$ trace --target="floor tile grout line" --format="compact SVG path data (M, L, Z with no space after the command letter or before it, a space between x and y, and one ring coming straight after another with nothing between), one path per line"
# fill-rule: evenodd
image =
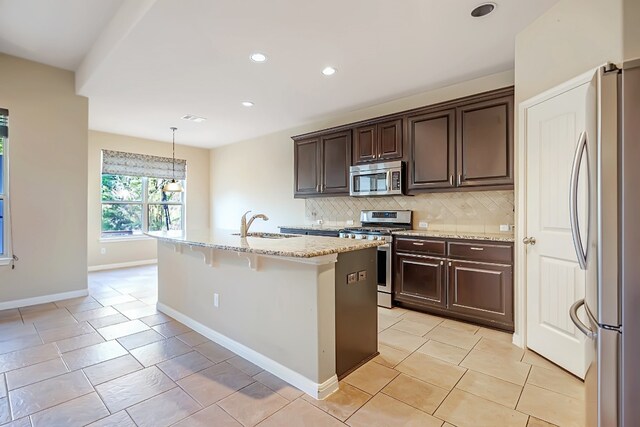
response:
M65 400L49 407L40 409L37 411L29 414L22 417L20 418L30 417L30 418L34 415L41 413L48 410L64 404L76 399L86 396L92 393L96 393L97 395L97 391L92 387L92 391L78 395L70 399ZM17 420L13 420L11 421L15 421Z

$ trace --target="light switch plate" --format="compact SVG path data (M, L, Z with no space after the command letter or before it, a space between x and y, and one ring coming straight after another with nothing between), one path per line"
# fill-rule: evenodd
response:
M428 222L419 222L419 228L426 229L428 228Z
M358 272L358 281L365 281L367 277L367 273L366 270L363 270Z
M511 231L511 225L507 224L501 224L500 227L500 231L505 232Z
M354 272L347 275L347 284L352 284L357 282L357 273Z
M322 219L319 219L315 222L319 225L322 225L323 224L323 220Z

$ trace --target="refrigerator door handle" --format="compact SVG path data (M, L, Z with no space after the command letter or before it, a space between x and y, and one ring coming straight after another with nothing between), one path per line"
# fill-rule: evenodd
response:
M571 173L571 178L569 200L571 232L578 262L581 269L586 270L587 255L580 235L580 230L578 214L578 193L579 177L582 159L584 153L587 148L587 131L582 131L579 137L574 157Z
M585 299L580 299L574 303L571 307L569 311L570 317L575 326L585 335L590 339L594 339L597 334L582 322L579 318L577 312L579 308L585 304Z

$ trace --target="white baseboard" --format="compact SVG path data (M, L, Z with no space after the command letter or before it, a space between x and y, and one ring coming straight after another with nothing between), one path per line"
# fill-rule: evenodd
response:
M512 343L517 346L521 348L524 348L524 342L521 335L516 333L514 333L512 337Z
M17 300L2 302L0 302L0 310L4 310L17 308L52 302L86 296L88 295L88 289L84 289L80 290L60 293L28 298Z
M294 386L316 399L323 399L339 389L338 378L335 374L325 382L321 383L317 383L250 348L206 326L162 303L157 303L157 309L162 312L175 319L211 340L221 345Z
M146 265L157 264L157 259L150 259L146 260L127 262L110 264L90 266L88 267L88 271L91 272L98 271L107 270L140 266Z

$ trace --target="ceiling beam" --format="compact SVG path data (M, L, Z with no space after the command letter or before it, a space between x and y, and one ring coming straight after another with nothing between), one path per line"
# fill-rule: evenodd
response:
M118 47L158 0L125 0L113 17L99 36L96 41L87 53L76 71L75 81L76 93L80 95L89 95L87 89L93 78L107 59Z

